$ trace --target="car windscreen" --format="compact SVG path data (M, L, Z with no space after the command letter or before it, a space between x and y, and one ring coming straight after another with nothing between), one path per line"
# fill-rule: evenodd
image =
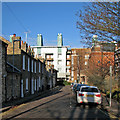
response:
M97 88L85 87L84 86L81 90L81 92L99 92Z
M80 84L77 86L77 90L80 91L81 86L88 86L84 84Z

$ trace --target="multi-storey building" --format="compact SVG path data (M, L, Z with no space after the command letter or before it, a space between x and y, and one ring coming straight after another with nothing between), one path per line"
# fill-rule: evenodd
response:
M113 43L103 42L99 42L97 41L97 37L95 34L93 37L93 43L91 48L72 48L71 51L72 51L71 58L71 82L76 82L87 83L87 79L89 75L90 73L91 75L90 70L93 73L97 71L99 68L99 70L103 70L104 67L104 73L107 72L109 72L109 66L112 65L114 69L114 41ZM116 59L118 59L117 56Z
M71 70L71 54L72 54L71 50L69 50L67 51L66 62L66 80L69 81L71 80L71 74L70 76Z
M76 82L87 83L87 78L85 74L85 70L87 69L88 65L88 61L91 51L91 49L89 48L72 48L71 51L72 51L71 58L71 82Z
M56 46L43 46L43 38L41 34L38 34L37 41L37 46L31 46L31 49L32 47L35 53L35 56L41 56L46 61L48 65L54 65L54 67L57 71L58 69L58 76L57 74L58 79L66 79L66 75L67 77L67 79L70 73L67 70L67 75L66 72L66 60L68 48L68 46L63 46L63 40L61 32L60 35L59 33L57 37L58 43L58 45Z

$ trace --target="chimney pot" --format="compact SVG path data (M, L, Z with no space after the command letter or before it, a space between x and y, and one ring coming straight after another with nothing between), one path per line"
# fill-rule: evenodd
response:
M23 41L21 41L22 46L23 45Z
M16 37L16 34L13 34L13 37Z

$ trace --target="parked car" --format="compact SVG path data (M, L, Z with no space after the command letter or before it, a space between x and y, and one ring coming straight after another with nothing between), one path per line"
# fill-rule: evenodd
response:
M78 83L74 83L73 87L73 91L76 92L76 90Z
M102 100L100 92L98 88L94 86L81 86L79 91L77 91L77 103L94 103L101 104L101 100Z
M80 91L81 86L89 86L85 84L77 84L76 88L76 92L79 91Z
M74 83L71 83L71 89L73 89Z

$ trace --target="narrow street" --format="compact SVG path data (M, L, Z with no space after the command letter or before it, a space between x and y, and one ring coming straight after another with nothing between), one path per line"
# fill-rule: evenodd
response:
M4 118L7 119L24 118L29 118L27 119L36 118L52 118L57 119L66 118L70 120L74 119L72 118L78 118L76 119L82 118L87 119L91 118L98 119L110 119L110 118L109 114L105 113L98 108L98 106L90 105L76 105L75 96L75 94L71 91L70 86L63 86L59 91L55 91L50 95L46 95L46 96L42 98L38 97L29 102L28 102L17 107L11 110L10 111L10 112L5 115L3 115L3 120Z

